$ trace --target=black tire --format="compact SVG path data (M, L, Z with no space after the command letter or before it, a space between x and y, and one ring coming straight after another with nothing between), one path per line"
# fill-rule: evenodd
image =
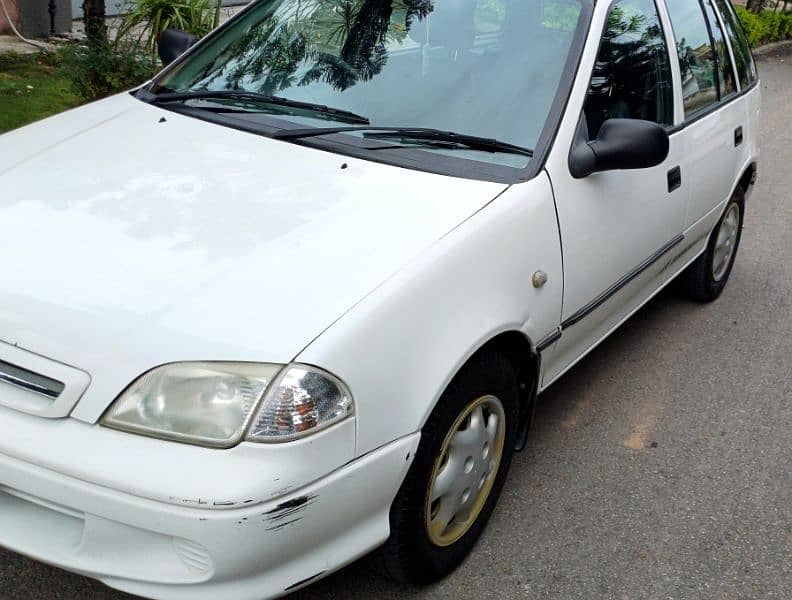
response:
M680 279L686 294L692 299L699 302L706 303L716 300L722 293L728 281L739 249L744 219L745 204L744 191L738 187L731 198L711 235L705 252L696 259L683 273ZM721 277L716 279L713 273L713 263L715 259L715 250L719 232L722 224L734 204L739 208L739 223L734 244L734 248L725 271Z
M390 536L386 543L371 555L371 564L379 573L398 582L414 585L425 585L443 578L459 566L471 551L482 532L498 500L514 451L519 411L519 394L517 377L510 362L497 353L483 353L474 357L452 381L442 396L423 429L420 443L413 463L395 499L390 512ZM427 496L436 461L441 451L446 437L459 416L478 398L492 395L500 400L504 410L506 429L502 456L491 490L478 515L464 535L450 545L440 547L432 542L427 531L425 516Z

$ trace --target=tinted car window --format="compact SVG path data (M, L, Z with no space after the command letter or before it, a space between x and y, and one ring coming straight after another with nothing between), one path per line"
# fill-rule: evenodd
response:
M736 91L736 86L732 66L732 62L722 29L711 0L704 0L705 9L710 26L710 30L716 51L719 69L719 75L720 93L722 98Z
M652 0L619 0L611 8L595 65L584 110L591 139L595 138L603 122L610 118L630 118L647 120L666 125L673 124L673 92L668 51L655 4Z
M738 76L742 87L747 87L757 79L757 73L755 65L748 43L741 26L738 21L733 9L726 0L715 0L717 6L725 24L727 34L729 38L733 52Z
M682 79L682 87L685 115L688 116L718 101L717 68L715 56L708 28L701 6L697 0L666 0L676 41Z

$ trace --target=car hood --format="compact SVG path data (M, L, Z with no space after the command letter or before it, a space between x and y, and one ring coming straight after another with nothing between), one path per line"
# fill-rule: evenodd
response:
M0 340L86 371L93 381L73 416L93 422L130 380L157 364L183 360L228 360L287 362L365 296L414 257L498 195L504 185L440 176L346 157L246 133L159 109L123 94L0 136Z

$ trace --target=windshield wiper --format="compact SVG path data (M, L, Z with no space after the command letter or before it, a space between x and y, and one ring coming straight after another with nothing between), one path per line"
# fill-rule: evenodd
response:
M391 138L407 140L416 140L447 149L452 150L458 148L491 152L518 154L532 157L534 152L530 149L494 139L429 128L401 127L367 127L343 127L282 130L273 134L274 138L284 140L295 140L338 133L363 132L365 137L378 138ZM376 132L370 135L364 132Z
M225 90L210 91L206 90L190 92L166 92L149 95L148 100L154 104L177 102L183 102L191 100L203 100L224 99L263 104L268 104L307 110L332 115L356 123L369 124L369 119L356 113L319 104L294 100L287 98L245 91Z

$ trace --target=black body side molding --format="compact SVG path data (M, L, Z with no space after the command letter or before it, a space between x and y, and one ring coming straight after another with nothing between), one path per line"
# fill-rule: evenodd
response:
M561 329L560 327L554 331L550 334L538 342L536 348L536 352L540 353L552 345L562 337Z
M672 240L606 290L596 298L580 309L561 324L562 330L567 328L579 322L595 310L661 258L684 240L684 236L680 234Z

